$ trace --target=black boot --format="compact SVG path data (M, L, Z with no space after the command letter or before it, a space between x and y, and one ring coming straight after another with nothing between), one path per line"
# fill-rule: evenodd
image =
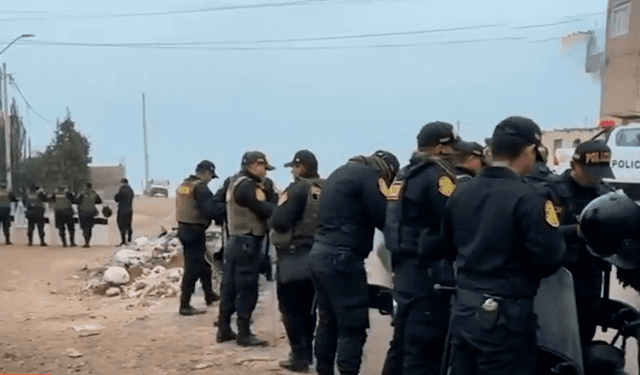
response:
M126 244L126 239L124 234L122 234L121 237L121 243L117 246L122 246Z
M181 297L179 312L180 315L187 316L198 315L206 313L206 311L193 308L189 303L190 297L191 296L188 297L183 294Z
M300 372L304 373L308 372L309 364L305 358L304 347L303 345L299 345L299 346L291 348L291 351L287 360L279 362L279 366L293 372Z
M44 237L43 235L40 239L40 246L48 246L45 241L44 238Z
M77 246L75 242L75 233L71 232L70 232L69 237L70 247L75 247Z
M90 236L88 235L84 235L85 243L86 244L81 247L85 248L89 248L90 247L89 242L90 244Z
M210 292L205 292L205 302L207 306L212 306L214 302L220 300L220 296L216 293L212 291Z
M264 347L268 346L268 342L265 340L261 340L250 331L250 318L242 318L238 317L237 321L238 327L238 333L236 339L236 343L241 346L248 347L260 346Z
M67 242L65 237L63 235L61 238L62 245L63 247L67 247Z
M230 325L230 315L226 313L221 312L217 321L218 330L216 336L216 342L221 343L228 341L235 340L237 336L233 331Z

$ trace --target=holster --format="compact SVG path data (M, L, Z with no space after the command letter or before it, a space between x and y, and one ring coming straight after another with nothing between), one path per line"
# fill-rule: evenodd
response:
M277 262L277 280L281 283L286 283L291 281L304 280L310 278L308 255L311 249L312 245L311 243L301 243L301 244L285 246L276 246Z

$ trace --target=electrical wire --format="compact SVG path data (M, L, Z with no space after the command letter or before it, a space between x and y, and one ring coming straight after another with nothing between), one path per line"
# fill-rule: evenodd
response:
M51 123L55 123L56 122L45 118L32 107L21 91L17 85L17 84L11 75L9 73L8 77L9 76L10 83L18 92L22 98L25 102L28 108L30 109L37 115L42 119L46 121Z

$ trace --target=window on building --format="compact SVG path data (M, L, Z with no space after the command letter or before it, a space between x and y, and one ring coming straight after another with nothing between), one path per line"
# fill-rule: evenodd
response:
M631 10L631 3L627 2L616 6L612 9L610 17L610 37L613 38L620 36L626 35L628 33Z

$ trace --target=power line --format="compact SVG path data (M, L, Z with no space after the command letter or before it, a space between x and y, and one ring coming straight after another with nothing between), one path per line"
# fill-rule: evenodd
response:
M12 75L9 74L10 83L14 86L22 98L25 102L28 108L30 109L37 115L42 119L46 121L51 123L55 123L56 122L45 118L34 109L30 104L22 93L17 84L13 78Z
M394 36L415 35L433 33L492 28L505 25L503 24L488 24L484 25L479 25L449 28L432 29L413 31L350 35L301 38L271 39L236 41L219 41L197 42L163 42L141 43L88 43L64 42L29 40L28 42L34 44L42 44L71 46L98 47L162 47L185 46L219 45L234 44L252 44L275 43L284 43L313 41L334 40L357 39L387 37Z

